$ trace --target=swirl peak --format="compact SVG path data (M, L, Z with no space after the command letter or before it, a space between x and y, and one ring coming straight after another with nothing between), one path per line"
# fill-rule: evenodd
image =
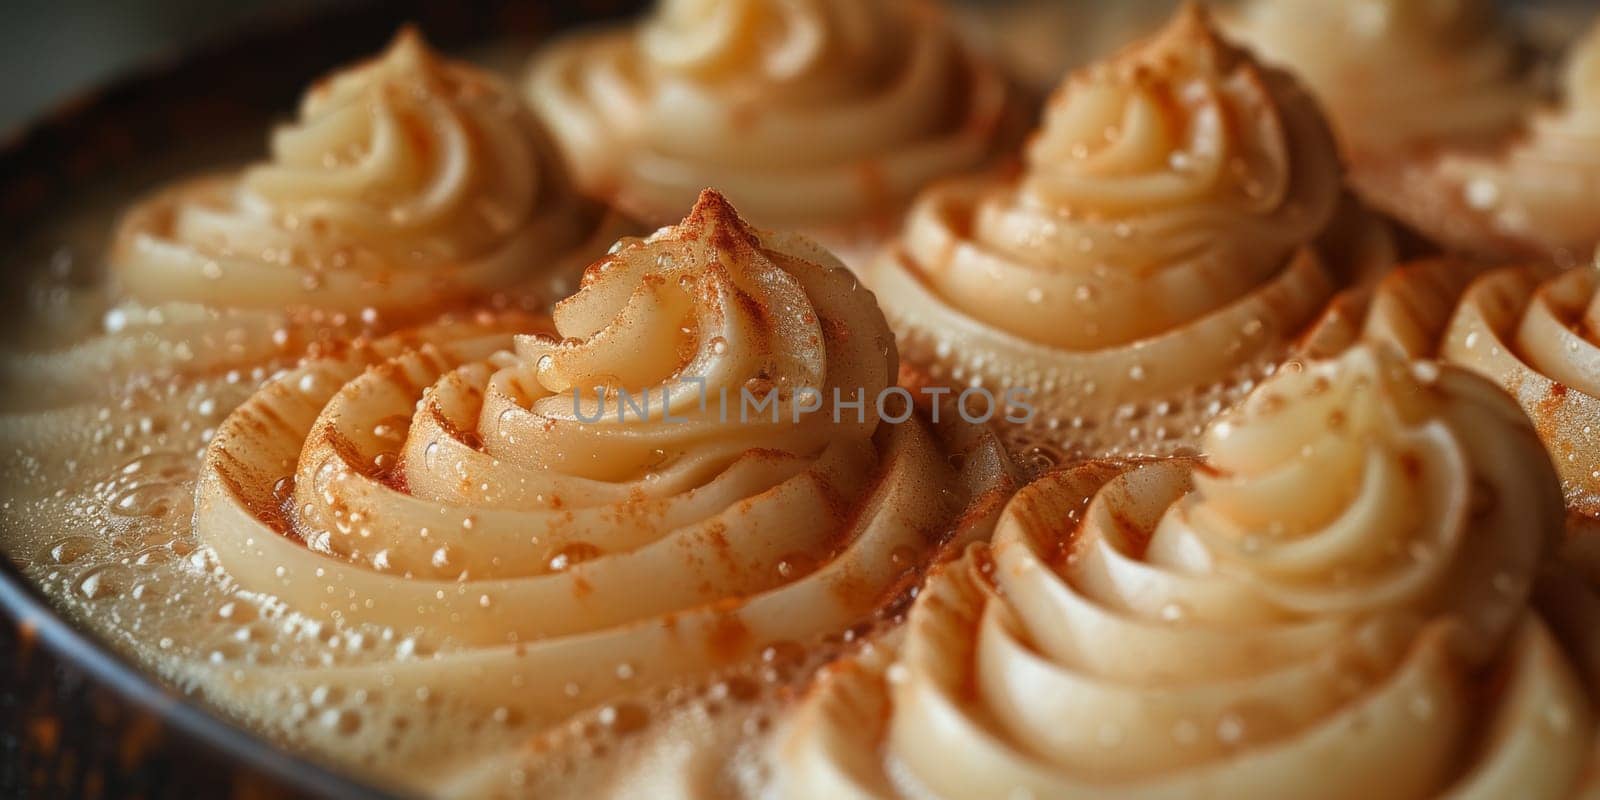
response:
M1340 174L1331 136L1317 109L1291 79L1258 63L1250 54L1222 38L1205 9L1191 2L1161 32L1112 59L1079 71L1059 89L1046 113L1044 126L1028 147L1026 191L1044 204L1116 215L1131 215L1205 201L1269 210L1283 205L1297 181L1337 185ZM1331 202L1304 211L1319 225L1331 211Z
M767 353L748 378L759 382L780 376L793 382L788 388L820 387L826 363L823 324L799 279L783 268L789 257L767 250L763 234L744 221L731 203L717 191L706 188L685 220L642 239L624 239L608 256L586 269L578 293L557 304L553 318L563 341L540 344L539 376L554 392L570 389L580 373L620 379L627 376L609 371L618 366L607 357L603 364L580 357L578 373L562 370L567 356L610 349L613 337L638 338L630 352L612 351L620 360L642 352L654 353L652 374L634 376L652 382L685 375L704 376L716 363L757 349ZM522 337L531 348L538 337Z
M399 29L383 52L345 72L336 74L312 86L302 102L309 104L332 99L339 88L348 87L375 79L402 79L412 77L425 77L441 69L444 60L433 48L415 25L408 24Z
M686 219L644 238L624 239L607 256L588 268L577 293L555 305L553 315L557 336L527 335L517 337L517 358L529 376L526 405L545 419L559 420L585 436L618 431L607 456L640 469L708 438L794 452L810 452L828 440L870 437L878 422L878 414L854 414L835 419L803 410L818 397L866 395L875 398L896 379L897 359L893 338L874 299L836 259L806 238L757 230L718 192L706 190ZM751 421L741 413L746 396L771 399L773 413ZM654 399L629 420L619 404L640 398Z
M691 211L677 230L680 236L705 239L713 242L718 249L729 253L760 246L760 238L753 227L746 222L726 197L714 189L706 188L701 193Z
M1248 53L1222 36L1211 12L1203 3L1187 0L1163 29L1142 42L1124 50L1121 55L1108 62L1112 66L1134 70L1174 63L1193 63L1218 74L1230 72L1239 65L1252 63Z

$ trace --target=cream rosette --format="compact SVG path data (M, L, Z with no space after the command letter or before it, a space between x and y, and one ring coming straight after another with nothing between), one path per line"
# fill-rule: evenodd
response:
M1544 267L1522 266L1495 270L1472 284L1462 297L1440 346L1440 358L1485 374L1509 391L1532 419L1559 471L1569 507L1587 517L1600 516L1600 400L1600 273L1591 268L1559 272Z
M1535 114L1518 140L1494 155L1454 155L1444 158L1438 169L1469 215L1510 242L1504 247L1548 256L1567 264L1586 259L1600 243L1600 227L1593 199L1600 193L1600 25L1596 25L1571 51L1565 68L1561 106Z
M1094 463L1051 474L1019 493L1003 514L993 543L935 575L916 602L893 665L850 662L827 673L795 712L777 747L778 782L791 796L1030 797L1563 797L1579 780L1594 739L1592 707L1568 658L1526 600L1538 567L1560 534L1563 517L1556 479L1525 417L1494 385L1463 370L1402 361L1387 351L1362 346L1339 358L1281 372L1207 432L1208 462L1175 460L1129 465Z
M1057 93L1027 153L1026 171L1015 181L979 180L936 187L918 200L898 240L866 272L898 332L908 360L942 368L953 381L1032 388L1039 420L1058 430L1070 427L1073 446L1089 453L1160 450L1192 442L1204 420L1267 372L1340 286L1387 265L1392 245L1385 228L1347 201L1334 143L1313 101L1284 74L1261 66L1218 36L1204 12L1190 4L1157 36L1071 77ZM1320 244L1337 232L1338 249Z
M980 57L933 8L906 0L662 0L651 15L636 27L577 36L552 45L536 59L524 86L532 103L550 123L584 187L653 222L675 219L704 186L718 186L757 224L817 231L833 237L899 212L921 186L938 177L977 169L1015 145L1024 129L1024 103L1004 70Z
M1264 59L1291 68L1322 101L1358 167L1368 158L1387 159L1438 145L1460 146L1491 143L1519 126L1522 114L1537 97L1523 49L1499 17L1492 0L1250 0L1238 13L1230 29Z
M574 192L554 145L508 85L484 70L443 58L408 29L378 58L332 74L307 91L297 119L272 133L270 159L235 173L186 180L157 191L134 206L121 220L109 252L110 306L99 336L10 365L17 374L58 384L104 382L104 376L158 372L219 373L297 354L312 342L414 324L468 299L485 299L503 290L509 299L547 302L619 233L619 221Z
M426 642L433 656L324 667L287 665L251 669L223 689L247 708L273 687L301 685L408 695L420 689L438 702L484 716L497 706L541 726L624 693L731 664L772 644L836 632L865 619L929 553L952 538L983 536L1011 486L1004 455L993 435L945 417L942 427L875 410L805 411L807 393L875 396L894 384L897 357L892 336L870 294L832 257L803 237L756 232L718 195L708 192L683 224L622 243L587 271L579 292L555 306L555 335L502 336L459 342L414 341L406 350L314 362L269 384L220 426L200 478L196 531L240 588L276 598L296 612L339 626L381 630ZM745 390L776 405L742 414ZM360 748L336 731L322 747Z
M408 29L378 58L332 75L306 93L297 120L276 130L271 139L271 159L232 176L203 178L163 190L134 209L123 222L112 258L116 281L133 298L147 302L177 301L234 308L267 309L306 306L350 313L416 311L456 298L488 294L555 267L563 256L578 268L595 254L571 251L592 239L597 210L572 196L554 147L511 89L487 71L441 58Z

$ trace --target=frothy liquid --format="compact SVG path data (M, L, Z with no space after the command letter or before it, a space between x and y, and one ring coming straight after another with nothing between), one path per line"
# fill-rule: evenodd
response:
M104 408L84 438L100 442L70 464L41 452L7 458L2 474L10 490L0 508L0 546L69 618L92 631L169 683L198 695L276 741L383 783L442 793L477 795L488 789L539 796L584 797L620 782L646 787L660 780L752 783L761 779L753 764L723 764L721 757L754 750L750 741L768 733L775 702L836 650L863 635L865 627L818 643L775 642L763 649L757 662L718 674L647 690L603 704L544 731L507 709L464 709L423 686L404 693L290 684L268 693L253 708L237 705L231 685L256 667L332 668L424 659L449 642L397 635L391 628L327 625L295 613L279 602L238 590L191 531L193 481L214 414L245 399L258 375L136 395ZM5 431L9 451L30 427L8 418ZM416 759L438 753L442 742L449 752L420 769ZM635 764L638 752L655 752L656 762ZM616 674L624 678L635 666L619 662ZM640 773L659 766L659 779ZM676 749L700 754L673 758Z

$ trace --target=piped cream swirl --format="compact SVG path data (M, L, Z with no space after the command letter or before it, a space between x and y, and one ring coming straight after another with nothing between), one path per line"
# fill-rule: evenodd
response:
M1572 664L1526 599L1539 567L1561 534L1562 512L1557 483L1525 418L1494 385L1462 370L1407 363L1383 350L1360 346L1338 359L1281 372L1208 430L1206 463L1176 460L1127 465L1092 463L1052 474L1020 492L1003 514L993 544L935 575L916 603L894 663L848 662L826 674L797 710L777 745L778 782L793 796L1037 797L1297 797L1568 796L1580 779L1593 744L1593 711Z
M1600 684L1600 645L1593 633L1597 611L1596 587L1600 587L1600 460L1592 455L1598 445L1594 430L1600 411L1600 282L1592 268L1563 272L1545 264L1503 267L1442 257L1402 266L1386 277L1371 294L1346 293L1329 310L1307 343L1310 354L1339 352L1359 341L1384 343L1416 358L1440 359L1479 372L1509 391L1528 415L1556 467L1569 513L1560 562L1542 580L1540 605L1565 643L1576 650L1591 691Z
M1100 431L1073 435L1088 452L1169 447L1153 438L1192 440L1206 408L1223 397L1199 397L1212 387L1255 379L1305 327L1337 287L1387 264L1388 232L1348 201L1333 140L1313 101L1284 73L1265 68L1219 37L1204 12L1191 4L1155 37L1072 76L1059 90L1028 150L1026 169L1017 181L973 181L931 189L916 204L898 240L868 271L892 321L907 339L908 358L948 366L954 380L1031 386L1050 420ZM1162 405L1196 405L1191 419L1157 421L1133 444L1115 415ZM1334 231L1351 246L1345 253L1322 247L1320 240Z
M269 384L223 423L210 447L198 491L197 532L238 585L340 629L386 631L426 643L433 656L322 668L295 664L264 665L223 688L223 700L247 713L276 685L332 686L342 691L422 692L481 718L497 707L538 728L622 694L730 665L770 645L836 632L867 618L917 563L949 538L983 535L984 507L997 511L1010 483L999 444L976 427L883 421L874 408L834 416L797 407L807 392L879 393L896 379L895 343L872 298L837 261L804 238L754 231L718 195L708 192L683 224L620 244L586 272L580 291L556 306L553 333L440 340L424 333L393 347L315 361ZM397 757L409 782L438 775L414 766L475 757L467 741L452 748L425 737ZM375 719L360 739L289 730L337 753L358 752L396 730ZM743 391L773 398L766 411L741 412Z
M1491 155L1471 154L1446 157L1439 168L1443 177L1460 196L1461 205L1500 234L1531 249L1570 264L1587 258L1600 243L1600 228L1594 200L1600 193L1600 24L1596 25L1569 53L1563 77L1561 106L1533 114L1523 134L1500 152Z
M1021 132L1020 95L1003 71L971 50L938 14L918 2L837 0L665 0L637 27L575 37L553 45L536 59L526 83L527 96L551 123L583 185L647 219L672 220L705 185L724 191L760 225L836 230L898 212L917 189L934 178L978 168L1011 146Z
M558 272L564 260L576 269L594 253L576 253L593 235L601 214L571 192L553 146L511 89L489 73L436 55L414 31L406 30L380 57L327 77L305 95L297 120L272 134L270 159L236 174L195 179L161 190L134 208L122 222L111 257L113 277L124 294L143 304L180 302L220 308L268 311L304 307L355 315L364 311L398 318Z
M405 30L381 56L334 73L307 91L298 118L272 134L270 158L236 173L185 179L138 201L121 219L107 255L109 278L82 292L84 305L101 310L102 323L19 347L0 357L0 376L36 389L6 407L55 408L92 401L96 394L139 381L160 386L172 380L241 384L287 366L308 349L417 324L476 300L498 307L547 305L553 293L569 291L583 265L631 225L575 194L549 138L503 81L480 69L446 59L430 49L415 31Z
M1245 5L1233 30L1263 58L1293 69L1326 106L1343 141L1357 160L1398 156L1415 149L1444 144L1454 146L1490 143L1518 126L1522 113L1537 98L1520 46L1497 17L1492 0L1255 0Z
M1600 427L1600 279L1594 267L1558 273L1544 267L1524 266L1499 269L1474 282L1463 294L1441 344L1441 358L1485 374L1515 396L1536 427L1559 471L1569 506L1586 517L1600 517Z
M556 291L567 292L582 266L631 224L574 193L552 143L509 87L485 71L441 57L408 29L377 59L334 73L306 93L298 119L273 133L271 158L237 173L183 180L139 201L121 219L108 254L109 279L82 302L103 309L101 325L0 356L0 377L37 387L28 397L7 407L54 408L82 403L135 381L161 385L173 379L252 384L311 349L418 324L474 301L498 307L547 305Z

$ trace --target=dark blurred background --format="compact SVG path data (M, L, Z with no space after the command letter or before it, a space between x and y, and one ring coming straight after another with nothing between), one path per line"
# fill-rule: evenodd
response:
M283 16L301 16L320 7L348 4L353 0L0 0L0 131L8 130L81 89L98 84L132 66L167 56L213 34Z
M198 41L223 32L283 18L298 18L329 6L371 5L381 0L0 0L0 132L7 131L82 89L93 86L136 65L176 53ZM1571 9L1600 8L1600 0L1500 0L1507 8L1564 7ZM1125 6L1168 4L1175 0L1055 0L1062 8L1082 7L1098 3ZM1067 23L1072 15L1042 14L1039 24L1075 27ZM968 4L1007 5L1019 0L966 0ZM564 3L571 0L525 0L532 6ZM1058 31L1065 39L1073 36L1067 31ZM1048 7L1050 0L1033 0Z

